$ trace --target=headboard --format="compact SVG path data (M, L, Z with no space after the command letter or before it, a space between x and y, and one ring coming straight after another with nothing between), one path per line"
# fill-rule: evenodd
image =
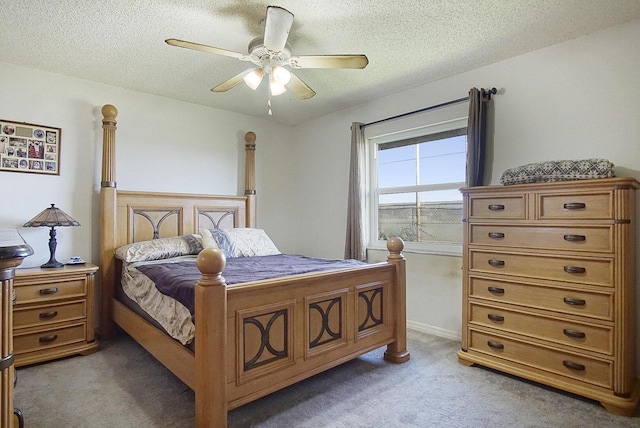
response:
M147 240L192 233L197 233L199 228L256 227L255 158L255 133L249 131L245 135L246 164L245 175L245 196L237 196L127 191L118 191L116 184L115 145L117 109L110 104L102 107L103 121L102 177L100 195L100 237L101 317L100 334L107 337L115 333L114 325L111 319L111 303L118 278L114 253L116 249L125 244Z

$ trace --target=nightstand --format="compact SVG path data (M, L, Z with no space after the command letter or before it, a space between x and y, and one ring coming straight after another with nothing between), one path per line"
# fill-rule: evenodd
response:
M61 268L32 268L16 269L14 281L14 289L16 293L16 302L13 309L13 332L15 359L15 366L22 366L77 354L85 355L95 352L98 348L98 344L95 340L94 325L94 278L98 267L92 264L68 265Z

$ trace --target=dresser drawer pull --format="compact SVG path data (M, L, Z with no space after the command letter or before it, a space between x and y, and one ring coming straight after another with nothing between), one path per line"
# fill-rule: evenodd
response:
M502 260L489 259L488 261L489 265L493 266L494 267L501 267L505 265L505 262Z
M503 322L504 320L504 316L496 315L492 314L488 314L487 316L489 320L496 322Z
M586 240L586 236L582 235L570 234L564 235L564 241L575 242L582 242Z
M39 342L42 343L50 343L56 340L58 336L55 334L51 335L45 336L39 338Z
M42 319L51 319L57 316L58 312L56 311L50 311L48 312L44 312L39 314L39 318Z
M563 363L564 366L570 369L579 371L583 371L587 368L583 365L578 363L575 363L570 361L564 360Z
M497 350L501 350L504 349L504 345L500 343L492 341L488 341L487 344L490 348Z
M505 209L505 206L501 204L490 204L489 206L488 204L488 209L492 211L501 211Z
M489 285L488 290L489 292L493 294L500 294L500 295L504 294L505 290L502 288L490 286Z
M575 306L582 306L586 305L586 301L582 299L572 298L568 297L564 297L566 298L563 298L564 303Z
M488 235L490 238L495 239L501 239L505 237L505 235L504 233L496 232L489 232Z
M57 293L59 291L57 287L53 287L51 288L43 289L39 290L39 294L42 295L49 295Z
M562 206L566 209L569 210L575 210L584 209L586 208L586 204L584 203L566 203Z
M574 338L585 338L586 336L587 335L583 332L578 331L574 330L567 329L563 329L563 332L566 336Z
M564 270L566 273L575 274L582 274L586 272L586 268L582 267L572 266L566 266L565 265Z

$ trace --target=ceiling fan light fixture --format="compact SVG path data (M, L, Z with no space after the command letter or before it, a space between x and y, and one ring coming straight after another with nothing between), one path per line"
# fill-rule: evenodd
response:
M273 66L271 73L274 81L283 86L287 85L291 78L291 74L286 68L279 66Z
M243 79L247 86L253 90L256 90L260 84L264 76L264 72L259 68L255 68L245 75Z
M282 94L287 91L286 90L285 86L281 84L274 79L273 75L272 73L270 79L269 84L270 88L270 92L272 96L277 96Z

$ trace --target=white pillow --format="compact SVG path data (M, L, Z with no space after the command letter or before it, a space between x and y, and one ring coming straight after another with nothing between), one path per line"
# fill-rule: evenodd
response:
M190 234L184 235L138 242L126 245L119 248L115 251L115 256L119 259L129 263L134 262L143 261L158 260L167 258L198 254L203 249L201 235Z
M226 231L228 237L231 244L234 257L241 257L264 256L281 254L281 253L271 239L267 235L265 231L261 229L251 228L234 228Z

